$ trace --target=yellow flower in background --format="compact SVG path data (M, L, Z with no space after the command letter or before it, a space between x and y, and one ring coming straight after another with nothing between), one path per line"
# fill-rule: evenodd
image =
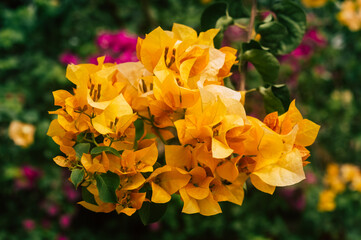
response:
M340 11L337 15L337 19L338 19L340 23L346 26L352 31L357 31L361 29L361 1L359 0L347 0L343 2L342 2Z
M204 4L208 4L212 2L214 0L201 0L201 3Z
M35 131L36 130L35 126L31 124L27 124L19 121L13 121L10 123L9 130L9 136L14 142L17 145L25 148L30 146L34 141L34 137Z
M305 7L310 8L318 8L323 6L329 1L327 0L302 0L302 3Z
M327 166L326 173L324 177L323 181L326 187L326 189L320 193L319 200L319 208L318 206L319 211L332 211L337 207L334 200L337 195L342 193L347 189L355 191L361 192L361 170L359 166L352 164L340 164L332 163Z
M339 165L335 164L329 164L327 167L326 174L324 178L324 180L325 184L331 188L331 190L335 192L335 193L339 193L344 191L346 187L346 182L341 177Z
M326 190L320 193L320 197L318 205L318 210L322 212L325 211L333 211L336 207L335 201L336 193L331 190Z

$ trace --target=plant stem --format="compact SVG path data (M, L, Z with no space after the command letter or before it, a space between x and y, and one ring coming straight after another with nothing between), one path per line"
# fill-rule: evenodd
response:
M240 73L240 77L239 90L241 91L245 91L245 86L247 70L247 62L243 62L241 66L239 68Z
M153 128L160 139L165 146L166 144L166 142L161 134L159 130L159 128L157 128L157 127L153 125Z
M255 19L257 11L257 2L256 0L252 0L252 4L250 20L248 28L248 33L247 38L248 42L252 39L252 35L254 26Z
M249 22L247 34L247 42L249 42L252 38L254 25L255 19L257 12L257 2L256 0L252 0L252 4L250 20ZM245 87L247 71L247 65L248 65L247 61L241 61L239 66L240 80L238 85L236 89L241 91L245 91Z
M94 144L98 147L99 146L95 139L94 134L92 134L92 139Z

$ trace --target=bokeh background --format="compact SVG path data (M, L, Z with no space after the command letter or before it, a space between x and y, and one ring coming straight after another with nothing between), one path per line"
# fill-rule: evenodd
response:
M106 61L118 63L137 60L135 52L136 39L158 26L169 30L174 22L185 24L199 30L201 12L214 1L198 0L183 1L175 0L101 0L1 0L0 5L0 199L1 204L0 225L0 239L138 239L302 239L361 239L361 175L360 171L361 161L361 66L361 1L305 0L299 3L307 11L308 29L301 45L289 55L280 57L281 69L278 83L286 83L303 115L322 126L319 135L311 150L310 164L305 167L307 179L292 187L278 188L272 196L251 188L247 189L243 207L230 204L222 204L223 214L210 217L180 214L182 206L179 198L173 199L161 221L146 226L142 224L137 214L131 216L90 212L79 205L80 195L68 180L70 172L56 165L51 158L60 154L58 147L46 134L51 119L48 110L54 110L52 91L59 89L71 90L72 84L65 77L66 64L94 62L97 56L107 55ZM255 93L247 95L246 102L247 113L260 118L264 117L262 98ZM236 46L242 38L242 31L236 27L230 27L225 34L224 44ZM255 71L250 71L247 80L248 89L260 84L260 78Z

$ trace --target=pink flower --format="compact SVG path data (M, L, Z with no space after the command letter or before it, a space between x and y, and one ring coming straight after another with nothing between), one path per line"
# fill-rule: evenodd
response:
M102 54L98 54L98 55L91 56L88 60L89 63L97 65L98 63L97 58L103 56ZM104 63L114 63L115 61L111 56L107 55L105 57Z
M34 220L30 219L27 219L23 220L22 224L24 229L28 231L31 231L35 229L35 224Z
M306 177L305 182L309 184L315 184L317 183L317 179L316 175L312 172L306 172Z
M96 41L98 46L103 50L111 50L115 53L118 53L126 51L130 51L134 52L136 50L137 36L129 34L125 30L121 30L120 32L114 33L104 32L99 35Z
M261 19L264 20L271 14L273 14L269 11L263 11L265 12L261 12L261 13L260 16L261 14Z
M114 35L113 42L112 50L115 52L132 51L132 52L136 51L136 49L137 37L129 34L126 31L122 30Z
M18 190L26 189L30 189L34 187L35 186L35 182L41 177L42 173L41 171L31 166L27 165L23 166L22 166L20 170L20 175L15 181L15 188Z
M67 197L68 201L73 202L77 201L78 200L80 196L79 192L75 190L73 186L68 182L66 182L63 189L66 197Z
M151 231L155 232L159 230L160 230L161 226L159 222L157 222L149 224L149 227Z
M58 214L59 213L59 209L58 206L57 206L53 204L52 204L48 206L46 210L48 211L46 212L50 215L48 216L54 216Z
M33 182L39 178L42 174L42 172L31 166L27 165L26 165L22 167L22 171L23 175L27 178L28 181Z
M59 240L69 240L69 238L63 235L58 235L56 239Z
M111 34L107 33L103 33L98 36L96 41L98 46L102 49L106 49L110 48L111 45L113 41L113 36Z
M313 52L311 46L302 44L300 45L290 54L297 58L307 57L311 55Z
M246 30L239 27L235 25L232 25L228 27L224 33L224 37L223 39L222 46L228 46L232 44L234 42L240 42L238 41L246 42L247 40L247 34Z
M309 39L313 41L315 43L320 46L325 46L327 44L327 40L315 29L311 29L307 31L304 37L305 39Z
M71 216L67 214L65 214L61 216L59 220L59 223L61 227L65 229L69 227L71 223Z
M290 206L292 208L298 211L302 211L305 208L306 204L306 200L304 192L303 193L302 189L293 187L288 187L280 190L280 194L287 202Z
M66 65L69 64L73 63L74 64L78 64L80 62L78 57L75 55L71 53L67 52L66 52L62 54L61 54L59 58L59 60L61 63Z
M116 59L116 63L120 63L129 62L137 62L138 60L136 54L136 52L127 51L122 54Z

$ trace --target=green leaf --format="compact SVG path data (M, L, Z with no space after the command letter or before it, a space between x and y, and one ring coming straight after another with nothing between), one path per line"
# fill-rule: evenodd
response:
M103 151L111 153L116 156L121 157L120 153L115 149L111 147L107 146L98 146L100 147L96 147L92 149L90 153L95 156L101 154Z
M242 18L246 17L249 18L250 14L249 8L248 10L246 6L244 6L244 1L236 0L229 0L228 2L229 6L228 11L229 11L229 15L233 17L234 18Z
M201 30L204 31L209 30L207 29L215 28L218 20L222 17L227 16L227 10L228 6L227 3L223 2L217 2L207 7L203 12L201 18Z
M273 85L272 87L272 91L275 96L281 101L285 111L287 111L290 104L291 103L289 90L287 86L288 85L283 84L279 84L277 85Z
M271 48L277 48L282 40L286 37L287 37L287 31L286 27L278 22L273 21L271 22L263 23L258 26L257 31L261 36L261 38L260 42L264 47Z
M168 205L168 203L162 204L158 204L151 202L143 202L142 208L138 210L139 215L141 220L144 225L148 225L147 224L159 221L165 213Z
M222 43L224 35L223 32L219 32L215 37L213 40L214 44L214 47L218 49L221 48Z
M134 147L132 148L137 149L138 147L138 142L142 137L144 134L145 129L144 128L144 122L141 118L137 119L134 123L136 133L135 131Z
M251 41L247 43L248 42L243 43L242 46L242 51L245 52L249 50L256 49L262 50L262 49L261 45L256 41L252 40Z
M280 41L279 46L280 47L276 50L276 54L286 54L292 52L301 42L305 33L306 29L306 15L302 8L295 3L288 0L283 0L273 5L272 10L277 16L277 20L280 24L284 25L287 29L287 36Z
M245 51L243 55L242 56L242 62L247 61L251 62L260 74L265 82L273 82L277 79L279 71L280 65L276 57L272 54L264 50L256 49L250 49L252 50Z
M78 159L82 159L81 158L83 154L84 153L88 153L90 148L90 143L78 143L74 148L76 152L76 156Z
M96 182L97 188L99 192L99 196L101 200L102 201L108 203L116 203L117 201L117 197L115 191L119 186L120 182L120 179L118 175L114 173L107 171L109 172L95 175Z
M77 188L79 184L83 181L84 175L84 169L74 169L71 173L71 174L70 178L75 187Z
M96 202L93 194L89 192L87 188L86 187L82 187L82 198L85 202L95 205L99 205Z
M271 86L267 88L263 87L259 87L257 90L260 92L264 99L264 106L267 114L277 111L279 114L283 114L285 111L285 110L282 103L280 99L275 96L272 90L272 86Z
M228 77L226 78L224 78L224 86L225 86L233 90L235 90L235 87L232 82L230 78Z

